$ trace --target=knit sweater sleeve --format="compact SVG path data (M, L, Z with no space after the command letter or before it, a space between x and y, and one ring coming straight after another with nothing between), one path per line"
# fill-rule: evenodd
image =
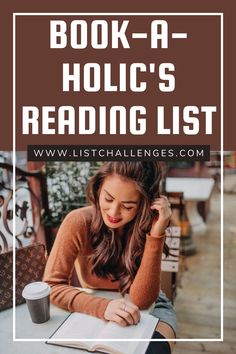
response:
M145 309L151 306L154 301L158 298L160 290L161 261L164 243L164 237L159 238L147 235L146 240L144 251L139 269L138 270L132 284L130 288L129 294L132 302L137 305L141 309Z
M82 251L84 247L85 237L88 233L85 217L77 210L76 210L69 213L62 223L60 227L51 252L48 259L44 275L44 280L52 287L50 298L51 302L64 309L71 312L81 312L100 318L104 318L104 312L109 302L110 301L104 298L94 296L81 291L79 289L69 285L69 283L75 260Z

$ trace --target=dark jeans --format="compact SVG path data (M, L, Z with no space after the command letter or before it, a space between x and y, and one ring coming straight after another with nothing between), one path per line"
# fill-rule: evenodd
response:
M146 354L171 354L171 350L168 342L166 341L158 341L154 342L150 342L146 352ZM152 339L165 339L165 337L161 334L158 332L156 330L152 337Z

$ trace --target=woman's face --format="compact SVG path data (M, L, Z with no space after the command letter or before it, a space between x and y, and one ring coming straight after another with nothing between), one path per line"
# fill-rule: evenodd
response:
M136 215L138 210L141 197L136 185L132 180L122 178L118 175L113 175L105 178L100 192L99 199L99 204L102 216L105 224L110 228L122 230L123 226L132 220Z

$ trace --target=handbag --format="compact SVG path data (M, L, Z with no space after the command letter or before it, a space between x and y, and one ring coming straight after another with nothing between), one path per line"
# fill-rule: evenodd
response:
M36 281L41 281L42 279L46 263L46 255L45 246L40 243L34 243L34 244L17 249L16 248L15 261L15 275L16 281L15 304L18 305L25 302L25 300L22 296L22 292L24 287L29 283ZM0 311L9 308L13 306L13 251L11 251L0 254Z

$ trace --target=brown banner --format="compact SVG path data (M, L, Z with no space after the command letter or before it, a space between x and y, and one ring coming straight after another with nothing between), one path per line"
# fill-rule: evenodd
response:
M199 11L207 13L224 12L225 33L224 56L225 69L224 74L224 150L235 149L232 133L234 122L232 115L232 91L228 90L232 74L232 51L230 40L232 33L231 12L230 5L217 1L210 7L206 1L201 7L189 2L180 1L167 9L164 3L142 5L137 3L132 9L132 4L119 6L108 3L96 4L88 9L85 5L74 6L69 2L63 4L59 2L55 9L48 5L37 5L23 0L20 4L5 5L1 24L7 45L3 58L1 69L2 84L1 127L1 150L12 150L12 122L14 109L16 120L16 150L27 150L27 145L42 144L137 145L141 144L176 145L210 145L211 150L220 150L221 90L221 23L219 14L198 15ZM176 15L106 15L32 15L18 14L22 12L98 12L104 12L176 12ZM65 48L54 48L50 47L50 36L53 20L63 21L62 25L66 27ZM16 104L13 108L12 65L12 36L12 12L16 12L15 21L16 36L15 41L15 90ZM63 77L63 63L67 63L71 74L73 70L77 70L79 78L75 88L71 82L68 91L62 91L66 81ZM166 42L158 37L167 25ZM198 13L194 15L181 15L181 11ZM34 132L29 121L34 116ZM134 37L141 33L147 38ZM147 85L145 90L140 89L141 84ZM68 120L70 120L70 129L65 125ZM185 34L186 37L178 38L178 34Z

